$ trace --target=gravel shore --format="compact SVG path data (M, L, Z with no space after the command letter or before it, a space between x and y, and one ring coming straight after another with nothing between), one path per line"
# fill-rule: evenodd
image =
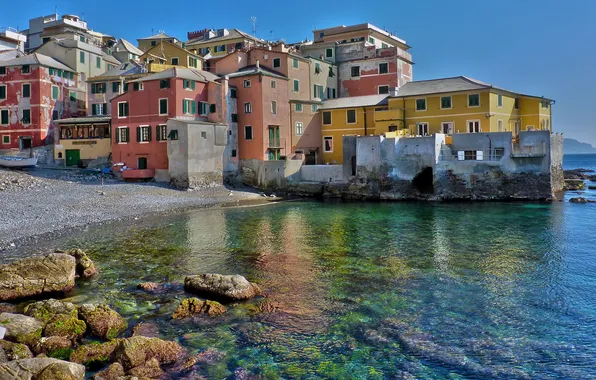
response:
M253 199L263 199L259 193L250 188L236 189L229 189L223 186L217 186L189 191L181 191L173 188L167 184L153 183L123 183L110 175L105 178L103 187L100 174L85 170L69 169L37 168L20 171L0 168L0 250L11 248L34 238L75 231L90 225L136 217L148 214L170 212L217 205Z

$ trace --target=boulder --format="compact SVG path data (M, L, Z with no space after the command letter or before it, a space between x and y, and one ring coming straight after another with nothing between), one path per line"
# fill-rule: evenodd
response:
M70 354L70 361L88 366L89 365L95 363L104 363L110 361L113 353L120 343L120 340L114 340L104 343L93 343L80 346Z
M41 380L83 380L85 375L85 367L81 365L52 358L31 358L12 361L4 364L0 364L0 380L32 379Z
M172 318L177 319L181 319L203 314L210 316L216 316L222 314L226 312L226 308L218 302L214 301L204 301L197 298L189 298L183 300L178 307L172 316Z
M88 325L92 335L108 340L116 337L125 330L127 329L128 325L125 319L118 313L106 305L83 304L79 308L79 317Z
M76 276L78 277L87 278L92 276L98 272L95 266L93 261L88 257L87 253L80 249L74 248L63 251L55 251L59 253L64 253L69 255L75 258L76 264Z
M157 326L155 324L146 322L141 322L134 327L132 331L132 336L158 337L159 337L159 330Z
M9 303L6 303L0 302L0 313L4 312L13 313L17 313L18 310L17 305Z
M40 340L43 327L42 323L35 318L19 314L1 313L0 316L0 326L5 327L7 330L4 338L9 341L20 343L22 343L31 347L35 345Z
M6 340L0 340L0 348L4 351L5 355L9 361L16 360L24 359L33 358L33 355L28 346L18 343L10 342Z
M565 179L565 190L580 190L584 189L584 181L581 179Z
M116 362L117 363L113 363L105 369L101 371L94 375L93 380L116 380L122 377L124 377L125 373L123 368L121 364Z
M193 276L186 276L184 284L185 290L207 298L212 298L225 301L233 301L250 299L262 293L258 285L247 280L243 276L237 275L204 274Z
M68 360L70 356L73 351L73 342L66 337L60 336L52 336L50 337L42 337L38 343L33 347L34 352L40 354L45 354L50 357L64 360Z
M182 352L182 348L178 343L170 341L165 341L158 338L151 338L140 336L136 336L129 338L120 340L119 344L114 353L115 358L127 371L133 368L143 365L153 358L155 358L159 364L170 364L176 362L179 358Z
M24 311L24 314L35 318L44 324L43 336L48 337L66 337L74 342L80 339L84 334L87 328L86 323L78 318L78 309L74 304L53 299L33 303L27 306Z
M156 358L152 358L143 365L130 369L127 374L133 376L141 378L151 378L149 379L159 378L164 375L164 371L161 368Z
M587 199L583 197L576 197L570 199L569 202L574 203L595 203L596 201Z
M0 265L0 301L11 300L59 292L66 292L74 287L76 262L73 257L65 254L57 253L53 253L46 256L34 257L28 258L14 262L10 264Z
M144 283L139 283L137 286L137 288L142 290L152 292L160 290L162 287L163 286L159 284L154 282L142 282Z
M7 355L2 347L0 347L0 364L5 363L9 361L11 360L9 359L8 359Z

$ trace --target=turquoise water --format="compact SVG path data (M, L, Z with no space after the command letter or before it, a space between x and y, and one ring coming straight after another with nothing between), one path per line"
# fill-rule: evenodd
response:
M88 250L102 271L95 279L80 283L69 296L74 302L107 302L129 319L131 326L140 321L155 322L164 338L177 340L194 354L211 348L219 352L209 363L199 365L199 372L209 378L233 378L238 367L263 378L393 379L398 378L458 379L471 378L568 378L583 379L596 378L596 236L589 232L596 223L596 205L563 203L543 204L503 203L372 203L298 202L259 207L212 209L126 224L97 227L86 232L34 247L38 250L75 246ZM185 275L205 272L239 273L262 285L275 312L254 314L254 306L263 300L230 306L226 315L183 322L169 319L184 293L180 285ZM134 289L142 280L173 283L166 294L151 295Z

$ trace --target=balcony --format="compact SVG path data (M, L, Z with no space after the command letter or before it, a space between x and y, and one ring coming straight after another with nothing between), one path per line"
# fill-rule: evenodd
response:
M278 138L271 138L270 136L269 140L269 144L268 147L274 149L278 149L282 148L282 139Z
M172 68L178 67L182 67L183 66L179 66L167 64L163 64L152 62L148 64L148 72L153 73L155 73L163 71Z
M389 110L375 111L375 121L396 121L400 120L401 114L400 110L396 109L387 109Z

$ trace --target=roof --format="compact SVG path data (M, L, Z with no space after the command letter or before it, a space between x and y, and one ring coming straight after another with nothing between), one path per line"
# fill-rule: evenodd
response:
M402 45L406 48L410 48L406 41L396 36L389 32L369 23L365 23L361 24L351 25L349 26L343 25L320 29L316 29L312 32L316 35L317 33L324 32L324 36L330 36L352 32L361 30L366 29L371 30L384 36Z
M405 97L444 93L481 90L487 90L491 89L498 90L524 96L542 98L537 96L523 94L497 87L487 83L471 78L463 76L457 76L459 77L443 78L428 80L408 82L399 89L396 97Z
M198 37L187 42L186 43L187 46L192 45L196 45L204 43L208 43L210 44L215 42L224 41L231 39L244 38L263 42L265 41L258 38L241 31L237 29L230 29L228 35L223 36L219 37L215 37L210 39L205 39L202 37Z
M331 109L350 108L371 106L384 105L388 104L388 94L382 94L380 95L372 95L351 97L332 99L327 100L322 103L321 109Z
M131 81L129 82L142 82L146 81L166 79L171 78L178 78L203 82L213 82L219 79L219 77L209 72L190 68L178 67L167 69L162 71L142 78Z
M101 80L108 77L115 77L137 75L141 75L147 72L143 65L140 64L135 61L131 60L128 62L120 64L116 67L104 73L94 77L88 78L87 81Z
M152 36L137 39L137 41L144 40L164 39L174 38L176 37L169 36L162 32L160 32Z
M0 51L0 62L5 61L24 56L24 53L17 49L6 49L8 50L4 50Z
M107 123L111 121L111 116L91 116L89 117L82 117L63 119L59 120L55 120L54 123L59 125L64 124L80 124L103 123Z
M165 56L161 56L155 55L150 52L154 52L158 50L162 51L162 55L163 54L163 50L159 50L163 47L163 44L167 44L179 50L183 51L194 58L202 60L204 60L204 58L198 55L193 53L186 49L176 44L168 42L169 41L160 41L160 43L153 46L149 49L146 51L142 53L141 57L147 55L151 55L157 58L162 59L166 59L166 57Z
M53 39L48 42L55 42L57 45L68 48L76 48L88 51L98 55L102 54L102 50L98 47L79 40L71 39ZM43 47L46 44L42 44Z
M74 72L75 70L67 66L53 58L39 53L32 53L32 54L9 60L0 62L0 66L7 67L12 66L33 65L37 65L59 69Z
M288 77L281 73L267 68L262 66L258 67L258 69L256 65L251 65L242 68L236 72L225 75L229 78L232 78L260 74L277 78L284 79L288 80Z
M144 52L138 48L128 41L124 39L120 39L119 42L120 43L121 43L125 50L138 56L143 55Z
M105 54L107 53L102 53L102 57L104 61L109 62L107 63L118 65L122 63L116 58L111 55Z

